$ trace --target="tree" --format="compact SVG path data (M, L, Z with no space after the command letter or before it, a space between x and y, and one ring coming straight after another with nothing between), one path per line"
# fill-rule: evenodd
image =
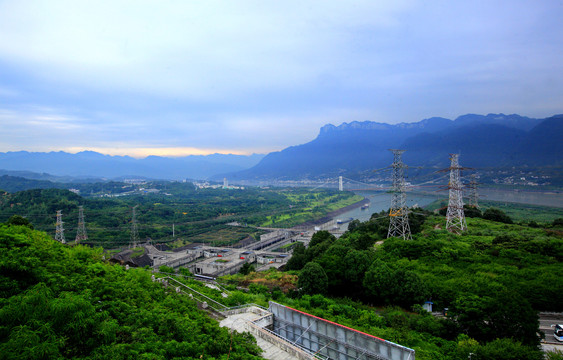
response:
M328 241L333 242L336 238L329 232L325 230L321 230L323 231L318 231L314 234L313 235L309 244L309 247L312 247L322 243L325 241L330 240Z
M430 213L427 211L420 208L416 208L411 212L410 213L408 219L409 225L411 232L411 234L416 234L420 232L425 221L427 217Z
M358 238L354 238L353 244L356 249L359 250L366 250L371 247L372 247L375 241L370 235L363 233Z
M380 260L375 260L370 266L364 277L363 283L366 293L371 301L382 304L388 303L390 294L389 289L391 285L393 272L385 263Z
M513 222L511 218L507 215L502 210L494 208L488 208L483 214L483 218L488 220L505 223L508 224L512 224Z
M343 274L344 280L343 287L348 289L349 293L356 293L361 294L363 287L362 283L367 270L370 264L370 259L367 251L350 250L344 259L341 259L345 265L345 269Z
M299 243L294 247L292 255L285 266L285 270L300 270L304 267L307 262L306 249L302 243Z
M244 263L240 270L239 271L240 274L247 275L251 272L255 271L255 266L249 263Z
M355 230L359 227L361 223L358 219L353 219L348 225L348 230L349 232L353 232Z
M326 294L328 287L328 278L324 270L318 263L314 262L308 262L305 266L301 271L298 281L298 286L302 292L309 294Z
M464 295L459 296L450 307L450 311L453 321L456 322L462 332L480 341L491 341L497 338L512 338L521 342L526 345L534 346L539 344L539 339L537 335L539 324L537 312L531 306L528 301L515 292L503 290L490 296Z
M393 298L393 303L401 306L407 308L414 304L419 304L426 300L427 300L428 292L425 285L417 274L411 271L407 271L400 269L393 273L392 278L393 283L390 289L392 300Z
M465 217L475 218L479 218L483 216L483 215L480 209L474 206L465 204L467 205L464 205L464 213Z
M371 300L377 303L398 305L407 308L414 304L421 303L427 298L428 294L427 288L420 278L416 273L399 269L395 271L391 269L378 258L370 267L366 273L363 281L363 285L367 294Z
M535 347L523 345L521 342L508 339L496 339L476 349L474 355L470 359L479 360L493 359L498 360L543 360L544 356Z
M29 221L29 220L19 215L13 215L8 219L7 224L10 225L25 226L31 229L33 229L34 228L32 224Z

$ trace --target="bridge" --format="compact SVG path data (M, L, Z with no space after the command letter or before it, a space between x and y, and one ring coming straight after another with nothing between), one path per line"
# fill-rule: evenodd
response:
M323 180L302 182L298 185L305 187L311 187L311 190L322 188L331 189L337 189L340 191L376 191L389 192L393 190L391 185L383 182L377 183L370 183L348 178L340 175L338 178L330 178ZM442 182L450 176L447 173L436 178L421 183L415 184L408 182L404 182L405 191L417 191L426 188L435 188L446 185ZM279 182L278 180L275 185L289 185L289 183ZM295 181L290 184L296 185Z

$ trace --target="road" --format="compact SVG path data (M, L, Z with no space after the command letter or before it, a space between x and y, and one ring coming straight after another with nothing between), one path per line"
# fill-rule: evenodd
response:
M557 324L563 324L563 313L556 313L540 312L539 315L540 324L539 328L545 335L545 339L546 343L550 343L563 345L563 343L558 342L554 339L553 334L553 329L550 325Z
M553 329L550 325L557 324L563 324L563 313L552 313L542 312L539 314L540 320L540 329L545 335L545 340L542 344L542 350L545 352L558 350L563 352L563 343L556 341L553 336Z

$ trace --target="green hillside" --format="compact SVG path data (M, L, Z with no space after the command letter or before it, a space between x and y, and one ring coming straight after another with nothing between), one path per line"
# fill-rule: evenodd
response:
M563 222L559 219L550 224L519 225L478 218L467 218L468 230L459 236L446 231L444 218L419 209L410 215L410 226L414 234L411 241L395 238L386 239L389 218L383 213L374 215L371 220L363 223L353 221L348 232L338 239L324 231L315 234L308 248L296 247L286 269L300 271L298 285L303 293L331 298L348 298L366 306L391 307L383 313L384 319L374 317L370 324L383 324L395 329L389 339L417 349L417 359L466 359L470 351L476 354L472 359L540 359L537 311L563 311L561 300L563 281L560 275L563 259ZM345 318L354 326L366 327L369 333L371 325L361 318L372 318L369 311L362 313L350 310L350 315L334 314L331 304L317 299L324 309L319 316ZM441 311L448 307L448 316L442 320L427 316L418 316L390 309L395 306L421 313L420 305L429 300L434 303L434 310ZM501 349L508 357L492 357L493 349ZM390 330L377 330L376 336L388 335ZM499 210L492 214L503 215Z
M84 246L70 247L59 244L44 233L32 230L24 226L0 225L0 359L197 359L259 359L259 351L253 338L247 334L231 334L202 312L190 298L165 289L160 284L151 282L151 273L143 268L126 270L121 266L114 266L104 263L101 249L93 250Z

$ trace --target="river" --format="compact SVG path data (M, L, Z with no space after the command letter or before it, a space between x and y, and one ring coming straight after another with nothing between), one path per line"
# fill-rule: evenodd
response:
M391 193L379 191L360 191L355 193L368 199L369 207L365 209L361 208L356 208L337 216L336 219L346 220L350 218L358 219L363 222L369 220L373 213L377 213L383 210L388 210L391 202ZM407 194L407 206L412 207L416 205L423 207L442 197L442 196L421 194ZM348 225L347 222L346 224L342 224L341 229L346 230Z

